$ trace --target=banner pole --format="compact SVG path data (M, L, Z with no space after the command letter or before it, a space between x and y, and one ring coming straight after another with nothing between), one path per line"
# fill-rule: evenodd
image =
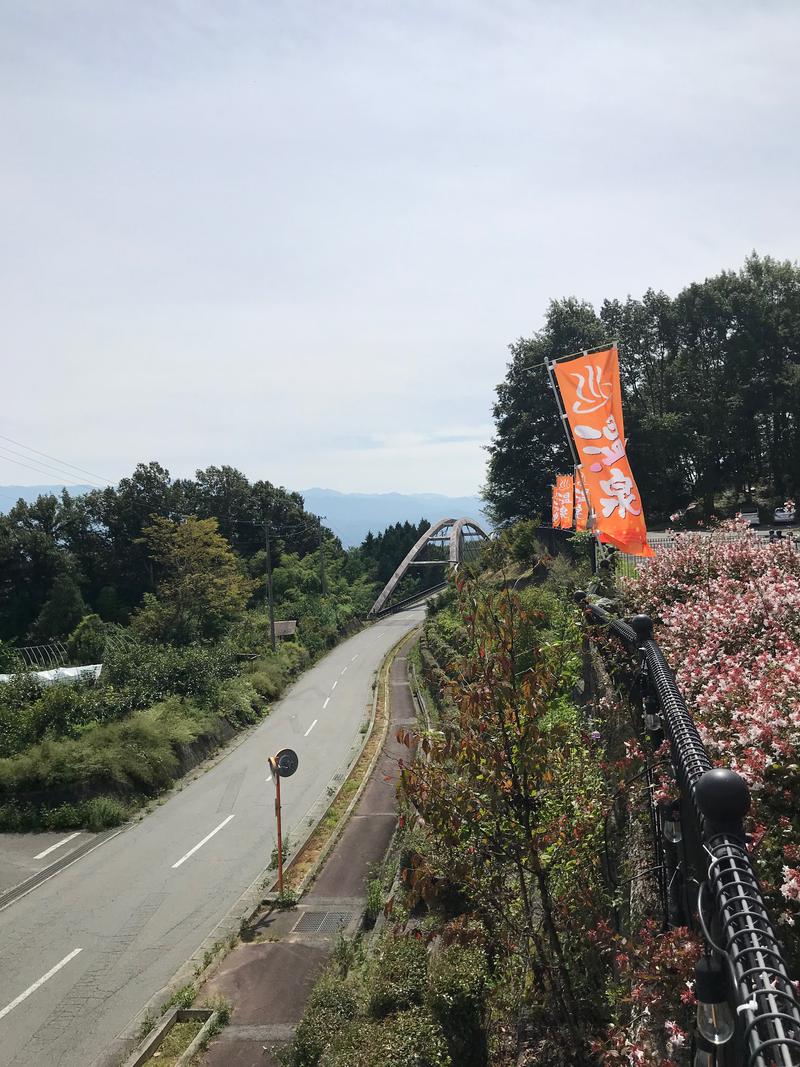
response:
M557 384L553 368L555 361L546 360L545 364L558 412L573 459L573 465L578 472L588 512L587 520L589 531L595 535L596 547L593 557L595 564L595 572L598 561L598 555L604 555L603 547L596 537L594 508L586 492L582 471L582 466L579 461L579 457L569 427L568 418ZM578 356L586 353L582 352L572 354Z
M569 427L567 414L564 408L553 370L554 362L545 361L549 379L562 425L573 460L573 466L579 477L587 508L587 519L589 531L594 531L594 511L586 491L582 471L582 466ZM585 353L577 353L574 355L580 355Z

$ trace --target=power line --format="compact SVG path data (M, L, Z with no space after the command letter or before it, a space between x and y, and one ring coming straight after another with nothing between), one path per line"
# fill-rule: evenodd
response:
M20 460L16 460L11 457L0 457L1 458L7 459L7 461L31 470L39 474L52 477L52 473L40 467L30 465L32 464L25 463Z
M0 438L25 449L25 450L54 461L63 467L67 467L96 479L106 485L112 484L110 480L101 475L97 474L48 454L35 449L5 435L0 434Z
M50 475L54 474L62 479L69 473L35 458L0 445L0 458L5 459L9 462L15 463L46 475ZM20 462L20 460L29 460L37 465L32 467L30 463ZM13 459L14 456L19 457L19 459ZM68 475L74 478L73 474ZM94 486L98 488L103 486Z

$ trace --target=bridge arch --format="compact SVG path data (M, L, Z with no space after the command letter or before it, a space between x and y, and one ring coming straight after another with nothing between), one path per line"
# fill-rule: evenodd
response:
M477 522L469 518L443 518L432 524L429 528L418 540L397 568L376 600L369 614L374 616L382 611L396 588L412 566L438 564L454 567L464 561L465 544L468 537L473 540L477 537L487 539L488 535ZM448 545L448 558L434 561L420 559L430 544L443 545L446 541Z

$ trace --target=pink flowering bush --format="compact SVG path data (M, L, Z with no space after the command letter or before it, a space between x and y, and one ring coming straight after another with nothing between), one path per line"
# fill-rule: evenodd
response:
M800 912L800 871L797 848L800 837L800 572L800 553L784 540L768 544L734 521L710 536L691 534L677 536L673 545L650 561L637 578L625 581L625 594L632 610L648 612L656 624L656 636L672 668L713 762L734 768L747 780L753 795L753 831L758 844L759 872L780 911L784 934Z

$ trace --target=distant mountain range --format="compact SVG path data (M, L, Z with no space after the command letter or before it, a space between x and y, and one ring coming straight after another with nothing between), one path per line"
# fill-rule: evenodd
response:
M417 524L422 517L433 522L444 517L468 517L474 519L488 530L490 523L482 509L483 501L477 496L455 497L437 494L361 493L343 493L328 489L312 488L301 491L307 511L325 516L325 524L337 534L346 547L360 543L369 531L376 533L397 522L409 521Z
M345 547L360 544L369 531L376 534L394 523L408 521L417 524L422 517L433 522L444 517L471 517L486 528L491 524L482 509L483 503L477 496L455 497L436 494L363 493L346 493L320 488L312 488L302 492L307 510L315 514L325 516L326 525L338 535ZM31 504L38 496L51 493L58 494L66 487L73 496L92 490L92 485L0 485L0 513L6 512L21 498Z
M33 503L38 496L52 494L59 495L64 488L68 489L71 495L76 496L91 490L97 486L80 484L74 485L54 484L56 485L0 485L0 513L7 513L21 498L27 503Z

